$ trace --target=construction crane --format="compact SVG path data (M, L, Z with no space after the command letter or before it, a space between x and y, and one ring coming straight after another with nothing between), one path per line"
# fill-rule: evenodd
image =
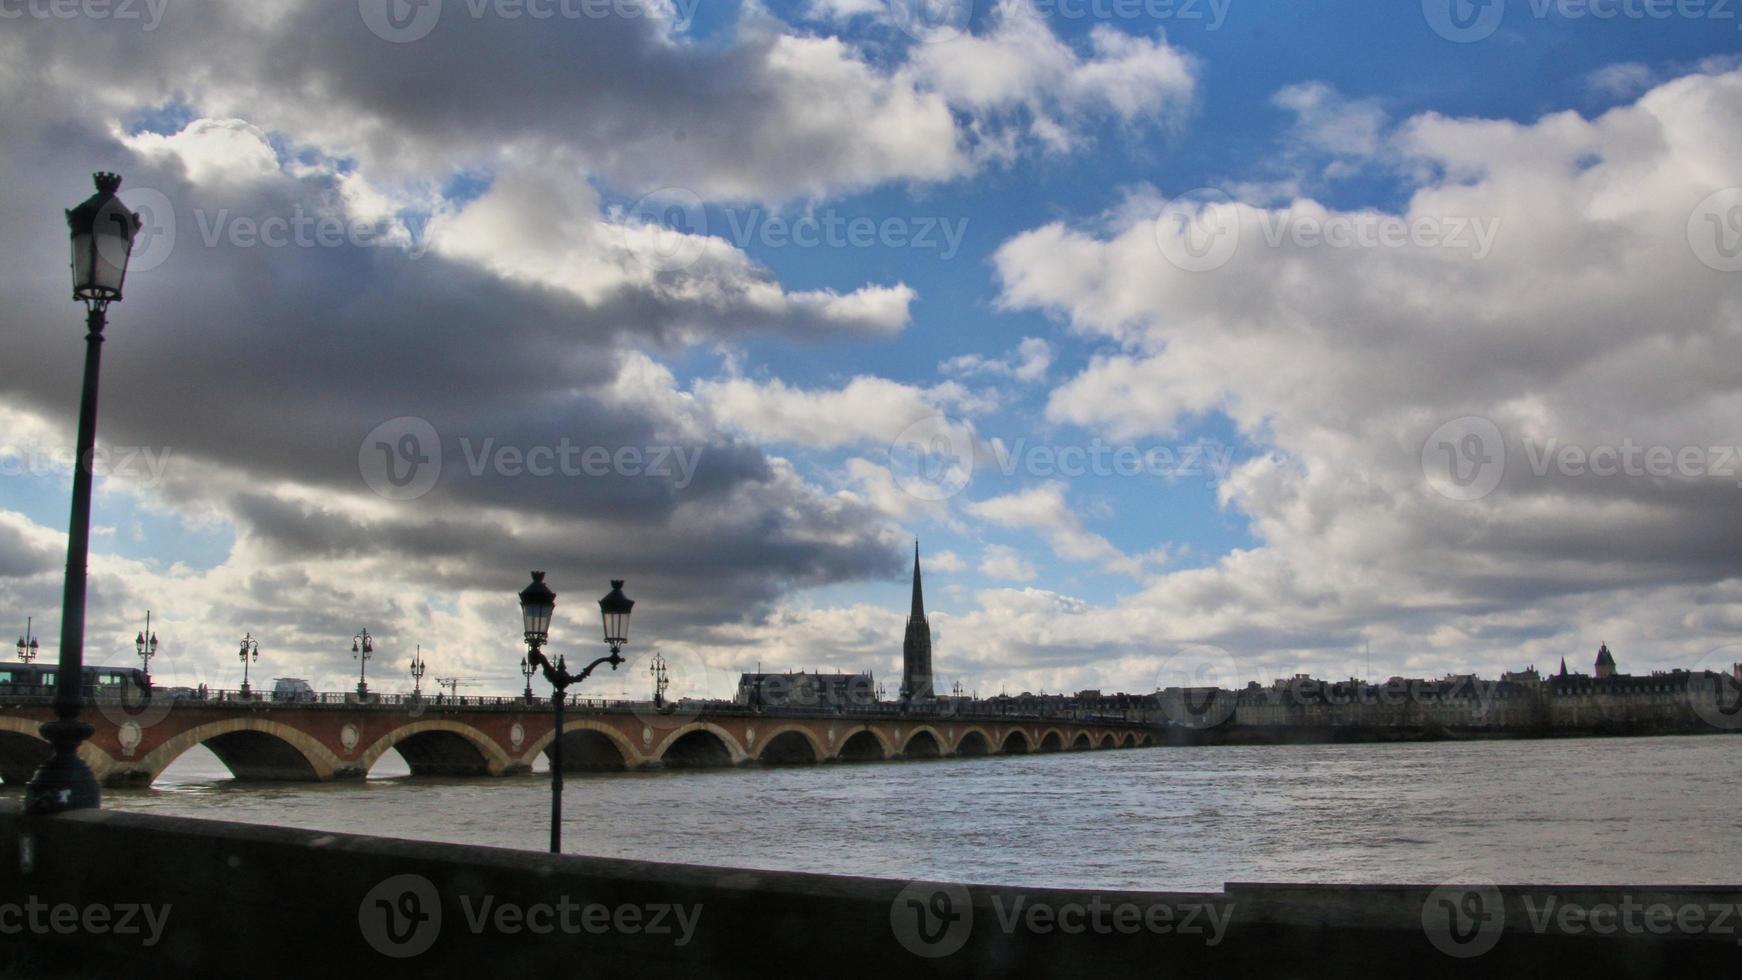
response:
M435 680L439 688L447 688L449 698L458 698L457 689L462 684L474 684L485 680L484 678L470 677L438 678Z

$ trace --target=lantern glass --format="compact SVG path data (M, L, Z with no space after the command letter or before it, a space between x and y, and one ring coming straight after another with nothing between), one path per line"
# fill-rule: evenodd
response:
M115 174L99 173L94 178L98 193L67 213L70 234L74 299L104 302L120 300L128 262L140 225L139 216L127 210L115 193L122 179Z
M605 642L614 646L619 646L628 643L628 623L634 602L623 593L624 580L611 580L612 591L599 600L604 630Z
M530 643L541 644L547 640L555 603L556 595L544 582L545 572L533 571L531 584L518 595L522 610L525 639Z

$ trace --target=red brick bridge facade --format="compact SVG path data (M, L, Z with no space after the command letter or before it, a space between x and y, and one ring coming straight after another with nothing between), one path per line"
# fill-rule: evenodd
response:
M204 744L240 779L315 781L363 777L389 749L400 753L414 775L479 776L527 772L553 742L552 716L547 702L476 698L445 702L405 697L382 703L301 703L260 700L179 701L132 706L111 702L88 706L83 715L97 730L80 752L104 785L148 785L189 748ZM569 706L564 723L564 769L578 771L868 761L1091 750L1155 745L1153 728L1127 721L931 714L794 712L762 713L724 702L706 706L596 703ZM0 779L9 784L26 781L49 750L36 729L53 715L48 703L0 703Z

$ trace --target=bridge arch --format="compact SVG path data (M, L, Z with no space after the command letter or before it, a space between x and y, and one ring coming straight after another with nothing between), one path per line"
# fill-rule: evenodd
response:
M917 727L907 736L901 749L901 757L905 759L929 759L941 757L944 753L944 747L949 743L936 729L929 725L922 725Z
M1120 741L1120 748L1133 748L1136 744L1136 739L1134 734L1127 732Z
M646 759L623 733L610 725L588 718L565 718L563 729L564 739L564 772L583 771L609 771L639 767L646 764ZM518 761L517 767L529 772L539 754L547 754L555 738L555 731L548 731L534 740Z
M757 756L758 761L773 765L809 764L820 762L827 757L827 750L816 734L807 727L795 724L782 726L772 730L765 736L759 736L760 749Z
M284 723L248 716L239 716L196 726L170 738L144 756L133 771L145 776L147 782L154 780L179 756L194 746L203 744L218 757L237 779L277 781L322 781L353 768L312 736Z
M1045 753L1064 751L1065 741L1062 732L1056 728L1045 730L1039 740L1038 751Z
M728 731L711 723L698 721L672 730L661 742L650 758L669 768L697 768L731 766L741 764L749 759L748 754Z
M1117 747L1117 741L1115 737L1112 733L1104 733L1097 744L1097 748L1102 749L1112 749Z
M1027 735L1020 729L1012 729L1005 736L1000 746L1000 752L1007 755L1014 754L1027 754L1030 750L1030 741Z
M391 731L377 740L360 754L357 765L365 775L388 749L398 750L414 776L454 776L499 775L512 766L512 759L493 739L472 726L446 719L432 718L409 723Z
M28 781L42 762L52 754L52 746L38 734L39 722L16 718L0 717L0 780L9 785L22 785Z
M993 741L985 730L978 727L968 727L960 733L953 749L953 754L959 757L975 757L986 756L992 753Z
M1154 747L1156 744L1155 738L1153 734L1145 734L1142 738L1141 742L1139 743L1141 747Z
M842 739L834 758L838 761L848 762L879 761L889 759L894 753L894 748L884 734L876 728L867 726L851 732Z
M1071 743L1070 748L1071 751L1082 751L1091 749L1093 744L1087 732L1079 732Z

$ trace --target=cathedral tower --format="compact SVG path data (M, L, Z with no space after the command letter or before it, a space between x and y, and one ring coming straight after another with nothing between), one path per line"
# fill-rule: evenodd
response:
M912 587L912 603L903 644L903 674L900 694L902 701L932 701L935 696L933 685L931 633L924 613L918 545L916 540Z

